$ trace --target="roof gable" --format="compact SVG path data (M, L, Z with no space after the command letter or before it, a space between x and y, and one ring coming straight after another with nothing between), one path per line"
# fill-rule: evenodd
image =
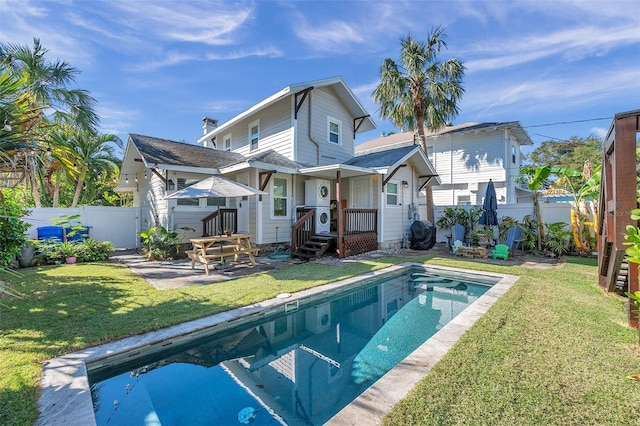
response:
M442 136L454 134L475 133L483 131L493 131L505 129L513 131L517 138L520 145L532 145L533 143L527 133L517 121L511 122L497 122L477 123L473 122L452 126L446 126L439 130L435 131L430 131L425 128L425 136L429 139L437 139ZM370 140L356 146L355 149L356 153L370 152L410 145L414 145L414 132L402 132Z
M296 94L304 90L322 87L327 87L332 89L334 94L344 103L354 118L364 118L358 129L357 133L368 131L377 128L372 119L341 77L334 77L325 79L299 83L288 86L276 93L261 101L217 127L213 129L198 139L199 144L200 143L226 131L234 125L243 120L248 118L282 99Z

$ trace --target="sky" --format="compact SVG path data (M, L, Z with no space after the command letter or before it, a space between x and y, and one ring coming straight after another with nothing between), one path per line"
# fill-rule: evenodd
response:
M214 117L222 123L289 85L341 76L377 125L377 129L358 135L356 144L379 137L382 132L398 131L390 121L382 120L371 94L378 83L380 66L386 57L398 61L400 38L410 34L423 42L437 26L443 26L447 48L438 55L441 60L455 58L465 63L464 91L454 123L519 121L536 145L543 141L593 136L605 137L615 114L640 109L640 0L578 1L455 0L443 1L252 1L235 2L147 0L54 0L48 1L0 0L0 42L32 47L34 38L39 38L50 60L64 60L80 71L71 87L88 90L96 100L101 132L117 134L124 142L131 133L193 143L202 135L202 117Z

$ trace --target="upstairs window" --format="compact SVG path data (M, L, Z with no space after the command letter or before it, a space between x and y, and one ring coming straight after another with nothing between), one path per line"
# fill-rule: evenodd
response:
M341 144L341 137L342 123L338 120L328 117L328 136L327 140L332 143L339 145Z
M386 195L387 205L398 205L398 184L396 183L387 183L386 188Z
M252 122L249 126L249 132L250 150L253 151L258 149L259 139L259 121L260 120Z
M514 145L512 145L511 149L512 163L515 164L516 164L516 146Z
M227 134L229 135L224 136L223 141L224 139L224 150L227 151L231 151L232 142L232 138L231 134Z

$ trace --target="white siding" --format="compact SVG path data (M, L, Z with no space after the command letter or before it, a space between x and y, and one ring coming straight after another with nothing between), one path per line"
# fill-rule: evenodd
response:
M308 96L298 114L297 127L298 127L296 161L313 166L340 163L352 158L354 153L353 124L353 118L347 109L336 96L328 92L323 89L314 89ZM341 121L341 144L339 145L328 141L328 116ZM318 156L318 147L311 140L309 134L309 109L311 109L312 118L311 129L311 137L318 144L320 151Z
M438 206L445 205L456 205L459 196L469 196L472 204L480 204L486 190L486 186L490 179L494 182L499 202L504 203L516 203L515 180L519 175L521 157L519 145L515 137L501 128L494 131L473 132L448 135L428 139L427 144L434 147L434 166L441 179L442 184L433 188L434 204ZM511 149L512 143L516 148L516 163L512 164Z
M275 150L289 159L293 159L293 130L291 116L291 103L290 96L240 122L224 133L233 133L232 150L246 156L249 156L270 149ZM248 125L256 120L259 120L259 138L258 149L251 151L249 143Z

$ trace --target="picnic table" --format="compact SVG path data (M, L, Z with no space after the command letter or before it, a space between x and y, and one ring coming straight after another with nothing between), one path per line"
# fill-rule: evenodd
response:
M209 263L211 260L223 262L226 258L233 257L234 261L238 261L238 255L247 255L251 265L255 265L255 256L260 249L252 247L250 235L242 233L236 234L204 237L190 239L193 249L186 252L187 256L191 259L191 268L194 269L196 261L204 264L205 273L209 275Z

